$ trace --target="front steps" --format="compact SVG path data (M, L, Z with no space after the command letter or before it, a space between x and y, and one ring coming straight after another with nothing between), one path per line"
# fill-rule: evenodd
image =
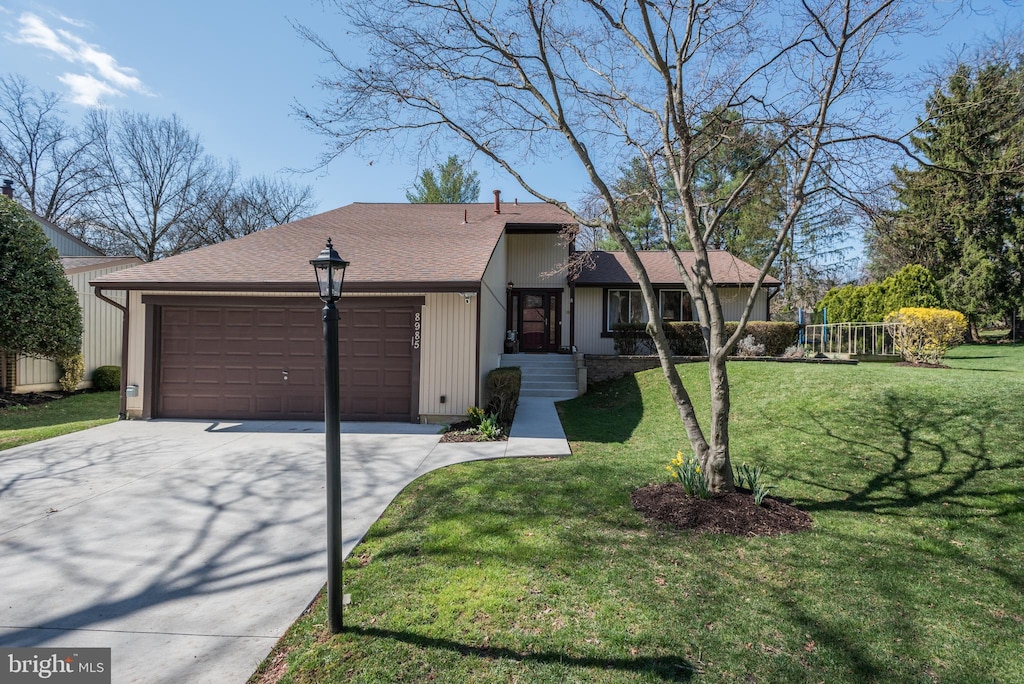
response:
M575 398L578 394L577 377L574 357L570 354L502 354L501 359L501 367L520 367L522 374L520 397L543 397L561 400Z

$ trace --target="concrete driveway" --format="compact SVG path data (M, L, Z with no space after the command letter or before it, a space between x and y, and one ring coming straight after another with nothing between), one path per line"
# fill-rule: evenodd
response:
M243 682L322 586L326 575L324 441L322 424L301 422L209 422L123 421L0 453L0 640L1 646L111 647L113 682ZM344 424L342 438L345 551L346 555L398 492L424 471L452 462L499 456L485 444L455 452L438 443L437 426Z

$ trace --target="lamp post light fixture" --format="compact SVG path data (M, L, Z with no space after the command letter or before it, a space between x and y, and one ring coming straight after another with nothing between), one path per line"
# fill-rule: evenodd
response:
M327 584L328 620L331 633L340 633L343 628L343 605L345 598L343 594L342 545L342 503L340 449L340 440L338 311L335 302L340 299L346 270L349 263L339 256L328 239L325 247L315 259L309 260L316 273L320 298L323 302L324 371L326 452L327 502L327 567L328 577Z

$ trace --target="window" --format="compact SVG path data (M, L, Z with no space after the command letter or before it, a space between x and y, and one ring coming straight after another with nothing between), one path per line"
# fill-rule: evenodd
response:
M620 323L644 323L648 318L640 290L608 290L608 304L607 319L609 332L613 325Z
M663 320L667 322L678 321L689 321L693 320L691 301L688 294L685 290L662 290L660 293L660 307Z

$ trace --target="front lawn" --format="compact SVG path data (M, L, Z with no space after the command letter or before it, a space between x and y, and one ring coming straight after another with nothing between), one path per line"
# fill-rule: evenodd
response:
M329 636L322 599L299 620L261 667L265 681L304 682L665 682L1020 682L1024 674L1024 349L993 345L955 349L946 370L874 364L851 366L733 363L733 460L765 465L778 493L814 515L813 531L774 538L701 537L650 527L628 504L633 488L666 479L665 464L686 442L659 370L619 380L561 407L574 455L566 459L477 462L430 473L403 492L345 564L346 591L353 595L343 635ZM706 364L680 366L697 403L706 408Z
M0 450L6 449L103 424L117 421L120 394L116 392L88 392L75 394L49 402L23 407L17 406L0 410Z

